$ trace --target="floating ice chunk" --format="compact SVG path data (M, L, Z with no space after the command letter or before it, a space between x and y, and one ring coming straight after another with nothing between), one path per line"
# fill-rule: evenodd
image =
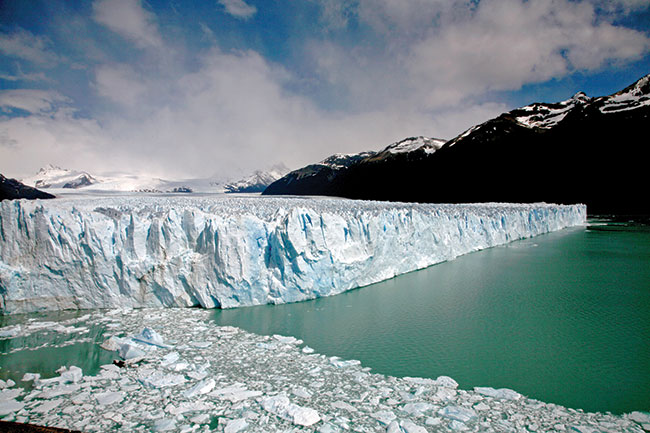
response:
M405 433L427 433L427 431L424 427L416 425L415 423L409 420L404 420L400 422L400 425L402 429Z
M138 379L143 385L152 388L163 388L172 386L176 386L182 384L186 382L185 376L178 374L165 374L161 372L154 372L150 374L150 371L145 371L143 376Z
M26 405L22 402L19 402L12 399L10 400L0 401L0 416L5 416L10 414L21 410Z
M458 406L446 406L438 411L437 414L446 418L459 421L465 423L476 418L477 416L476 412L472 409L470 409Z
M56 399L52 400L49 400L42 403L38 406L32 409L33 412L44 414L48 413L59 406L59 405L63 403L63 399Z
M423 427L417 425L409 420L403 420L398 423L396 419L388 425L386 432L389 433L427 433L427 430Z
M122 401L126 396L125 392L120 391L118 392L112 392L108 391L110 392L96 393L95 397L99 405L103 406L108 405Z
M224 433L237 433L247 428L249 426L248 425L247 421L243 418L238 418L240 419L236 419L230 420L228 421L224 430Z
M444 401L453 399L455 398L457 393L456 389L441 387L436 391L436 392L433 397L436 400L440 400Z
M47 390L40 393L37 397L43 399L48 399L60 396L65 395L71 394L78 391L80 388L80 386L75 384L76 385L61 385L52 389Z
M89 399L90 395L90 393L86 391L85 391L76 395L71 398L71 402L75 405L79 405L83 404Z
M163 418L156 421L155 420L154 427L154 431L158 432L162 432L169 431L176 429L176 424L174 419L171 419Z
M161 358L161 365L166 366L174 363L180 359L180 356L178 352L171 352Z
M357 409L353 406L343 401L338 400L334 402L330 405L334 408L341 409L345 410L349 412L357 412Z
M478 393L482 395L499 399L512 400L517 400L522 397L522 395L510 389L504 388L499 389L495 389L490 387L475 387L474 390Z
M132 343L126 342L121 345L119 349L118 353L121 358L125 360L131 360L135 361L136 360L141 359L145 356L145 352Z
M245 391L236 392L229 394L225 395L220 398L227 400L234 403L263 395L262 391L247 390Z
M309 354L314 353L314 349L308 346L304 346L302 349L302 352L306 354Z
M25 391L21 388L16 388L14 389L5 389L1 391L0 392L0 401L5 401L9 400L14 399L23 393Z
M473 406L474 409L480 411L484 411L490 409L490 407L486 404L483 402L479 402Z
M191 398L197 395L205 394L211 391L215 387L216 383L213 379L206 379L208 380L203 380L199 382L190 388L183 392L183 395L187 398Z
M362 363L358 360L342 360L338 357L334 356L330 358L330 363L336 367L340 368L344 368L361 364Z
M451 420L449 424L449 428L452 430L457 431L461 431L468 430L468 428L466 424L462 422L455 420Z
M64 383L76 383L80 381L83 377L83 372L81 368L74 366L70 366L69 368L65 369L60 373L61 381Z
M203 402L200 401L196 402L182 402L176 407L170 404L168 411L166 407L166 411L175 416L181 414L188 412L192 412L207 411L212 407Z
M212 344L212 342L206 341L196 341L190 343L190 346L201 349L204 349L210 347Z
M311 392L302 387L297 387L292 390L292 394L302 398L307 399L311 398L312 396Z
M389 424L396 419L396 415L391 411L386 410L384 411L379 411L371 414L371 416L381 423L382 424L387 425Z
M36 381L41 378L39 373L25 373L22 378L21 380L24 382L32 381Z
M124 339L115 336L111 336L103 342L100 346L101 348L106 350L109 351L115 351L119 350L121 345L124 343Z
M334 424L327 422L320 426L319 430L318 428L318 433L338 433L342 430L340 428Z
M435 386L445 386L435 380L429 378L409 377L404 377L403 379L408 382L411 383L420 385ZM440 376L440 378L447 378L444 376Z
M210 415L206 413L202 413L200 414L195 416L190 419L190 422L197 424L204 424L210 421Z
M447 376L439 376L434 382L435 385L443 387L455 389L458 387L458 383L453 379Z
M150 328L146 327L139 334L133 337L133 340L147 344L164 348L168 348L172 346L170 346L165 344L162 337L154 330Z
M645 424L650 423L650 413L647 412L635 411L633 412L632 412L628 415L629 419L639 424Z
M405 412L411 415L418 417L422 416L424 412L431 410L435 407L429 403L421 402L415 403L408 403L401 409Z
M280 342L280 343L287 344L299 345L303 343L303 341L295 338L296 337L290 336L284 336L276 334L272 336L274 337L273 338Z
M267 411L281 418L291 422L297 425L306 426L310 426L316 423L321 419L317 411L313 409L299 406L290 402L287 396L281 395L267 398L262 401L262 407Z

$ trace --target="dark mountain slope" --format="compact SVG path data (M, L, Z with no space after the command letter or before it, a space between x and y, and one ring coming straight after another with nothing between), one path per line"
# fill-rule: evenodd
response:
M55 196L41 191L35 188L27 186L14 179L9 179L0 174L0 201L5 200L22 199L20 198L31 199L44 199L55 198Z
M374 161L371 157L352 165L326 185L318 185L323 194L362 199L427 202L483 202L487 201L524 202L587 203L589 213L650 214L650 207L645 197L648 183L646 173L647 167L648 127L650 123L650 75L622 91L608 97L590 98L581 93L566 101L554 104L534 104L511 111L471 129L446 143L434 153L413 154L405 158Z

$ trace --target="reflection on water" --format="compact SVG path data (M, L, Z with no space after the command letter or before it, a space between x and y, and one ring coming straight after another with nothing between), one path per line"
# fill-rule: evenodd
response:
M465 388L476 386L510 387L534 398L592 411L625 412L650 409L650 289L650 231L647 226L622 222L567 230L476 253L338 296L289 305L252 307L214 312L217 324L238 326L256 333L294 335L322 353L360 360L376 372L393 375L434 377L444 374L454 378Z

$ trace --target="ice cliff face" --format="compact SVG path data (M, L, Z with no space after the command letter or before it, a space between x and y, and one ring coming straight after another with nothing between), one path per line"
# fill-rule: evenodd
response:
M159 197L113 197L92 200L72 198L48 202L5 201L0 204L0 306L5 314L53 309L167 306L235 307L271 303L286 303L335 294L454 258L462 254L583 223L586 211L584 205L564 206L541 204L424 205L324 199Z

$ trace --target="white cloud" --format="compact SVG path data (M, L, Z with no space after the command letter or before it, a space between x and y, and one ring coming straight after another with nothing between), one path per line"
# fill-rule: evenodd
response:
M6 112L12 109L17 109L24 110L33 114L41 114L55 111L58 106L69 103L69 99L55 91L28 89L16 89L0 91L0 109Z
M6 56L22 59L45 67L54 67L59 61L59 57L50 49L51 43L47 38L35 35L28 31L20 28L11 33L0 33L0 53Z
M528 83L542 82L554 78L561 78L577 70L596 70L609 61L627 61L639 58L650 50L650 39L643 33L596 20L593 8L588 3L575 3L563 0L542 0L523 2L519 0L484 0L470 19L460 23L451 23L431 32L430 36L412 46L408 66L409 75L420 92L426 92L426 102L431 106L456 103L465 97L478 95L491 90L515 90Z
M115 65L102 65L97 68L95 72L95 88L98 94L116 103L133 107L146 90L146 86L135 72L132 67L126 64L117 64Z
M218 3L224 7L226 12L233 16L237 18L246 20L252 17L257 11L256 7L248 4L243 0L218 0Z
M94 19L119 35L134 42L139 48L160 47L163 43L158 28L155 15L144 8L140 0L97 0L93 3Z
M14 117L0 116L0 172L10 177L22 178L33 174L41 167L49 163L71 168L98 167L117 162L112 158L116 155L108 152L110 146L97 122L90 119L79 118L68 104L70 100L59 95L40 95L32 94L34 102L29 102L29 98L22 98L22 102L18 102L18 97L9 102L3 98L3 102L12 106L19 105L31 111L32 115ZM22 89L22 93L28 92Z
M305 52L312 60L320 77L339 89L359 109L390 103L406 107L415 105L424 110L436 110L480 97L491 91L518 90L524 85L567 76L576 71L595 71L613 62L623 63L642 58L650 49L650 38L645 33L612 24L596 13L591 3L565 0L483 0L478 4L462 1L412 0L359 0L356 8L359 20L371 25L385 41L380 50L362 45L347 47L326 41L312 41Z

